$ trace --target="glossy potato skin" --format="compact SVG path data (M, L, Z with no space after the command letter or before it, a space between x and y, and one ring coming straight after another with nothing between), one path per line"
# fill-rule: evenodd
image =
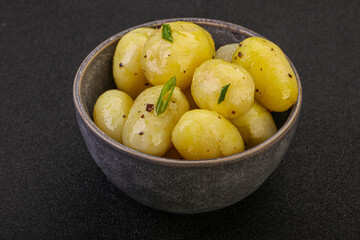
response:
M215 111L230 119L243 115L250 109L253 103L255 86L251 75L243 68L239 65L227 62L221 59L212 59L203 63L196 69L191 86L191 93L197 105L201 108ZM224 101L218 104L218 100L221 93L222 87L230 83L230 85L226 93Z
M185 96L177 86L175 88L165 112L157 116L155 113L155 108L158 98L163 87L163 85L158 85L144 90L136 99L133 106L129 112L129 116L125 124L123 131L123 144L138 151L152 155L161 156L165 154L167 150L169 150L172 145L171 140L171 134L174 127L182 115L184 113L189 110L189 104ZM147 104L153 104L154 109L147 107Z
M279 47L270 41L259 37L251 37L242 41L239 45L233 56L232 62L240 65L250 72L254 80L256 89L255 95L255 99L261 103L265 107L271 111L280 112L286 111L288 109L296 102L298 94L298 89L296 77L285 55Z
M145 43L154 29L150 28L138 28L128 33L121 38L118 43L114 54L113 61L113 75L117 88L124 91L130 95L134 99L139 95L141 91L150 86L150 85L145 76L141 67L141 63L140 62L142 50Z
M244 144L241 135L233 124L224 117L213 111L202 109L196 109L187 112L182 116L172 132L172 141L175 147L178 151L185 159L190 160L210 159L227 156L241 152L244 150Z
M133 104L133 101L130 96L123 92L122 91L113 89L114 90L109 90L99 96L94 106L93 117L95 123L103 132L116 141L122 143L122 132L129 112Z
M275 123L271 114L267 109L262 106L256 101L255 101L250 110L244 115L240 117L236 118L230 120L238 130L243 138L245 145L247 149L255 146L263 142L275 134L277 130Z
M177 82L177 86L184 90L190 86L193 73L198 66L203 62L214 57L215 53L214 41L209 33L201 27L193 23L187 22L171 22L169 23L172 33L173 43L170 42L162 38L162 27L154 31L151 36L145 44L142 55L141 64L146 77L152 85L165 84L171 77L176 76Z
M224 60L228 62L232 62L232 58L236 49L238 48L239 44L237 43L233 43L231 44L227 44L222 46L217 50L215 55L215 59L220 59Z

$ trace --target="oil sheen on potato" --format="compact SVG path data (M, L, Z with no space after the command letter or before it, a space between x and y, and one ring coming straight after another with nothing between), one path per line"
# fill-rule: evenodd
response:
M250 72L254 80L255 86L255 99L261 103L265 107L271 111L280 112L286 111L288 109L296 102L298 95L298 89L296 77L283 51L276 45L270 41L259 37L251 37L242 41L239 45L233 56L232 62L240 65Z

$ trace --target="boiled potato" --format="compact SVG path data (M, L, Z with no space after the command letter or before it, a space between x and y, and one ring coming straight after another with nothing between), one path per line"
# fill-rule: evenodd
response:
M279 47L270 41L259 37L251 37L242 41L234 54L232 62L240 65L250 72L254 80L256 90L255 95L255 99L259 101L262 105L271 111L280 112L285 111L291 107L296 102L298 95L298 89L296 77L285 55Z
M184 90L190 86L193 74L196 68L203 62L214 57L215 51L214 42L210 34L200 26L190 22L170 22L169 24L171 29L173 42L170 42L162 38L162 26L160 29L156 29L145 44L142 54L141 63L145 75L151 84L156 85L164 84L172 77L176 75L177 81L177 86Z
M202 109L196 109L187 112L182 116L172 132L172 142L180 154L186 159L190 160L209 159L232 155L244 151L244 144L241 135L233 124L224 117L213 111Z
M185 96L177 86L175 88L165 112L159 115L155 115L155 107L163 86L164 85L158 85L144 90L136 99L133 106L130 111L129 116L125 124L123 131L123 143L127 146L147 154L158 156L162 156L172 145L171 140L171 134L174 127L182 115L184 113L189 110L189 104Z
M235 51L238 47L239 45L238 43L234 43L232 44L227 44L223 46L222 46L217 50L215 55L215 59L220 59L224 60L228 62L231 62Z
M255 101L250 110L244 115L230 120L239 131L244 141L246 148L250 148L255 146L261 143L266 140L272 136L276 133L277 129L271 114L267 109L262 106L256 101Z
M119 90L109 90L99 96L94 106L93 117L95 123L103 132L116 141L122 143L122 135L123 127L128 117L128 114L133 104L133 101L131 97L125 93Z
M150 86L142 70L140 62L142 50L145 43L154 29L150 28L138 28L128 33L121 38L118 43L113 57L113 75L117 88L124 91L130 95L134 99L138 96L141 91Z
M253 80L250 74L243 68L239 65L227 62L221 59L212 59L203 63L196 69L191 86L191 93L196 103L200 108L212 110L217 112L228 118L233 118L238 117L246 113L250 109L254 99L254 90L255 88ZM230 84L223 101L219 104L218 101L223 87L228 84Z

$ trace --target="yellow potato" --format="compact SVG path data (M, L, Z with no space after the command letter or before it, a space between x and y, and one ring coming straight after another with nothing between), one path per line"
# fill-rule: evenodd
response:
M140 59L144 44L149 37L151 33L155 29L149 28L138 28L128 33L121 38L118 43L113 57L113 75L117 88L124 91L130 95L134 100L138 95L138 94L150 85L145 76L141 67Z
M99 96L94 106L93 118L95 123L103 132L116 141L122 143L122 135L123 127L128 117L128 114L133 104L133 101L130 96L123 92L119 90L109 90Z
M277 129L271 114L268 110L255 101L250 110L244 115L240 117L236 118L230 120L239 131L244 141L246 148L250 148L255 146L261 143L266 140L272 136L276 133Z
M235 51L238 48L239 44L237 43L232 43L234 44L229 44L222 46L217 50L215 55L215 59L220 59L224 60L228 62L231 62Z
M177 86L184 90L190 86L193 73L198 66L203 62L214 57L215 51L214 42L209 33L201 27L193 23L187 22L172 22L169 23L172 33L173 42L170 42L162 38L162 27L154 31L151 36L145 44L142 55L141 64L145 74L145 75L151 84L156 85L164 84L172 77L176 75L177 82Z
M285 111L291 107L296 102L298 94L298 88L296 78L294 73L285 55L279 47L270 41L259 37L251 37L242 41L234 54L232 62L236 63L240 65L250 72L254 80L256 90L255 95L255 99L261 103L265 107L271 111L280 112Z
M191 86L191 93L197 105L201 108L215 111L230 119L243 115L251 108L254 100L254 90L255 88L253 80L250 74L243 68L236 64L230 63L220 59L212 59L205 62L196 69ZM219 104L218 101L223 87L228 84L230 84L223 101Z
M159 86L154 86L143 91L136 99L133 106L130 111L128 119L125 124L123 131L123 143L127 146L147 154L158 156L162 156L172 146L171 139L171 134L174 127L182 115L184 113L189 110L189 104L185 96L177 86L175 88L165 112L157 116L155 113L155 107L161 91L164 85L157 85Z
M233 124L224 117L213 111L202 109L196 109L187 112L182 116L172 132L172 142L180 154L186 159L190 160L209 159L232 155L244 151L244 144L241 135Z

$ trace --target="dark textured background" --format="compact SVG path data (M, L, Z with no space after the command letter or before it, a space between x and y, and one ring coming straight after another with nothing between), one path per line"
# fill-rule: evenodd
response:
M216 1L104 1L21 1L1 0L0 5L0 127L0 239L69 238L176 239L360 239L360 70L360 57L359 1ZM171 17L199 17L212 18L232 22L247 27L263 35L278 44L293 61L301 77L304 91L304 102L297 132L280 166L258 190L246 199L226 209L199 215L175 215L152 210L130 199L108 182L87 151L76 122L72 99L72 88L73 78L81 62L93 48L108 37L127 28L144 22Z

